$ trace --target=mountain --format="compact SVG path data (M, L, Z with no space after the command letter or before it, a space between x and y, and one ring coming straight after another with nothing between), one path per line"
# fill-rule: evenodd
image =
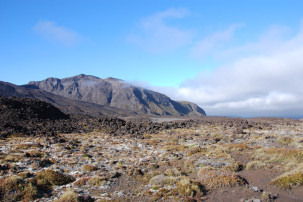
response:
M41 90L34 86L28 85L20 86L5 82L0 81L0 96L7 97L30 98L41 100L49 103L53 105L61 110L65 113L70 114L84 114L96 116L104 115L121 116L129 116L136 115L136 113L121 109L117 109L112 107L104 106L92 103L74 100L57 95Z
M206 116L205 111L195 104L188 102L179 102L171 100L169 97L163 94L139 87L130 84L120 79L110 78L103 79L93 76L81 74L76 76L62 79L54 78L48 78L42 81L31 81L26 87L34 88L46 91L50 93L74 100L97 104L106 107L112 107L112 108L125 110L140 114L157 115L163 116L163 115L186 116Z

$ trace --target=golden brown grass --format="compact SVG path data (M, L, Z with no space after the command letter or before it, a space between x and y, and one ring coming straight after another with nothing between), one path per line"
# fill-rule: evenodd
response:
M250 149L251 148L247 145L242 143L238 144L231 144L227 145L227 149L230 151L242 151Z
M97 176L93 177L88 180L88 184L91 186L101 186L105 184L107 182L105 178L103 177L102 177Z
M271 184L281 188L290 189L300 185L303 185L303 173L302 171L298 171L296 172L290 173L286 173L282 175L279 176L271 181Z
M262 169L267 169L272 167L272 166L268 164L263 162L264 161L260 161L256 160L257 161L251 161L246 164L246 168L247 170Z
M38 150L33 150L25 152L31 157L45 157L48 155L44 152L42 152Z
M86 164L82 166L82 170L86 172L89 172L97 170L97 168L95 166Z
M34 180L36 181L36 182L38 186L49 186L60 185L64 185L72 182L76 180L73 177L65 175L57 171L49 170L45 170L40 172L35 176Z
M89 177L86 177L82 178L78 180L75 182L74 181L74 185L78 187L85 186L90 178Z
M294 139L290 137L280 137L279 139L278 137L278 142L281 143L281 144L286 146L292 144L294 141Z
M254 158L258 160L267 161L270 163L287 163L294 162L299 163L303 161L303 150L301 149L296 149L280 148L276 148L272 147L272 148L261 149L257 150L253 156Z
M201 184L184 175L179 171L177 169L173 168L174 169L168 169L162 174L154 175L149 181L149 186L151 186L154 190L158 190L154 196L167 198L172 197L193 197L197 195L197 194L201 196L203 195L203 190Z
M78 202L78 194L76 192L72 191L67 191L63 193L60 198L57 202Z
M243 185L245 182L237 175L234 172L230 171L220 170L216 170L206 167L202 168L198 171L198 178L200 183L209 189L215 189L221 187L228 186Z
M0 163L13 162L18 162L23 160L25 158L21 155L9 154L3 159L1 159Z
M36 196L38 192L38 190L36 186L35 186L31 183L27 183L24 181L19 177L15 176L10 176L12 177L2 178L0 180L0 201L32 201Z
M14 146L16 149L28 150L29 149L36 149L42 146L39 144L18 144Z

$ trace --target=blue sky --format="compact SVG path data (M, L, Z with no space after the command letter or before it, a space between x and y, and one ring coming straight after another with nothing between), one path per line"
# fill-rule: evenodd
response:
M211 115L268 116L303 117L302 93L299 87L303 82L303 62L300 55L303 44L302 36L303 2L299 0L237 0L155 0L151 1L145 0L86 0L0 0L0 80L22 85L34 80L42 80L48 77L64 78L82 73L93 75L103 78L115 77L165 93L177 100L189 100L197 103Z

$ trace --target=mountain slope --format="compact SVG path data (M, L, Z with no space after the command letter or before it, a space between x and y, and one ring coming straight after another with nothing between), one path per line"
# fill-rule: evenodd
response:
M121 80L112 78L103 79L93 76L81 74L80 75L63 79L53 78L49 78L42 81L33 81L29 83L29 85L51 93L75 100L88 102L106 106L130 111L141 114L158 115L169 115L182 116L186 115L193 116L204 116L206 115L203 109L193 103L187 102L179 102L171 100L170 98L163 94L131 85Z
M92 103L79 101L70 99L41 90L36 87L31 85L19 86L6 82L0 81L0 96L9 97L32 98L44 101L50 103L64 112L70 114L85 114L97 116L102 115L125 116L135 115L135 113L126 110L118 109L112 107L99 105Z

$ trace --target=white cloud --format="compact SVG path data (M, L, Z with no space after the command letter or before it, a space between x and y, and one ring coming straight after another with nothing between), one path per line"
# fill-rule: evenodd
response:
M186 80L178 88L170 87L159 87L151 86L146 83L138 83L142 86L165 94L176 100L185 100L194 102L204 108L209 115L219 115L253 117L254 116L266 116L303 117L303 22L298 32L294 34L289 27L279 25L270 27L257 40L235 46L233 42L236 31L241 31L239 28L243 27L243 24L232 24L224 30L213 33L194 43L192 39L192 32L179 29L175 27L169 26L166 22L167 18L176 19L185 17L187 14L187 10L168 10L144 19L140 25L141 30L141 34L129 37L129 41L145 48L151 51L158 52L171 50L189 44L190 52L191 55L203 62L206 57L211 57L222 64L211 72L207 71L202 71L194 78Z
M136 30L137 33L129 35L127 38L127 42L134 44L151 52L159 53L168 52L177 49L186 45L190 44L191 40L193 36L193 31L189 30L184 30L175 26L169 25L167 21L173 19L181 19L185 17L189 12L185 9L169 9L165 11L157 13L142 20L139 25L138 30Z
M286 38L283 34L287 29L279 27L270 28L268 32L262 36L258 42L247 44L243 44L242 46L226 48L217 52L222 55L229 55L234 58L216 69L210 74L207 75L202 72L194 78L184 81L176 92L169 93L174 99L183 100L189 100L195 102L205 109L208 114L213 115L261 116L268 116L303 117L303 26L295 36ZM218 37L209 37L203 40L197 47L202 44L207 44L208 40L210 45L206 46L205 50L211 48L215 53L216 47L212 44L229 40L233 29L229 28L226 35L217 34L213 35ZM200 50L204 51L202 46Z
M40 21L34 26L34 30L39 34L45 38L52 41L55 41L67 46L71 46L76 44L80 42L83 38L78 34L76 32L66 28L65 27L56 25L56 23L51 21Z

